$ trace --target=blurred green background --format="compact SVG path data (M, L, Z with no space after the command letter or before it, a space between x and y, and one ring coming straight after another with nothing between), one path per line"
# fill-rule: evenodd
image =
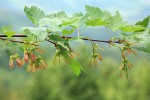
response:
M89 68L89 62L91 54L91 46L86 43L74 43L71 45L76 52L81 55L76 59L83 65L87 72L84 72L78 77L74 75L72 70L70 69L68 65L64 63L53 65L52 62L55 50L53 46L46 43L41 45L45 52L42 54L45 59L47 59L48 65L48 69L46 70L39 71L35 73L26 73L26 65L21 69L15 67L15 69L11 70L8 68L9 56L13 51L20 53L23 57L21 50L20 45L8 43L1 41L0 44L0 81L0 100L150 100L150 80L149 76L150 68L150 54L141 52L138 52L138 56L131 55L129 59L132 63L134 67L129 72L129 77L128 81L125 77L121 78L119 77L120 72L119 67L121 63L121 56L119 50L115 48L109 48L109 45L101 44L104 51L102 53L104 60L96 67ZM119 10L125 19L133 23L144 18L145 17L150 14L150 2L143 0L135 0L129 1L123 0L121 1L117 0L113 0L109 2L105 0L82 0L84 1L76 0L29 0L0 0L0 27L6 25L12 25L17 32L21 26L33 26L33 24L28 20L23 11L24 5L36 5L44 9L48 12L52 12L61 10L65 10L70 14L74 12L84 11L84 5L87 4L94 6L97 6L105 10L109 10L113 13L117 10ZM94 31L93 38L99 37L102 39L108 38L110 35L107 36L106 34L96 35L96 33L99 33L99 28L93 30L88 28L87 33L90 33ZM101 30L105 33L106 31Z
M16 68L12 70L9 69L8 66L9 57L7 52L9 48L4 47L2 48L6 50L0 51L2 53L0 56L1 60L0 77L0 100L149 100L150 98L150 77L149 79L150 65L149 61L150 57L149 54L139 52L137 56L131 55L130 60L134 66L130 72L129 70L129 77L128 81L125 77L120 78L119 73L120 75L119 67L121 63L120 57L119 50L114 48L104 47L105 52L103 52L104 60L96 67L89 68L88 64L91 56L89 47L91 46L89 45L74 46L77 48L73 48L81 55L78 57L78 61L83 65L87 72L83 72L79 77L75 76L69 66L64 63L53 65L52 61L54 50L49 48L52 45L43 47L46 52L43 55L47 61L49 65L47 70L43 70L33 73L26 73L26 66L23 67L23 69Z

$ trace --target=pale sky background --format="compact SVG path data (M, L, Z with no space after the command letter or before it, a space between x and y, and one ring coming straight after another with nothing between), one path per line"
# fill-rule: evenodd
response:
M107 10L113 13L118 10L120 11L120 12L124 18L124 20L129 20L133 22L137 21L138 20L142 19L150 14L150 0L0 0L0 11L8 11L12 13L22 14L24 15L23 9L25 5L36 5L42 9L43 9L48 12L52 12L57 11L64 10L70 14L74 12L84 12L84 6L85 4L94 6L98 6L100 8L104 10ZM2 14L1 12L0 15Z
M34 5L35 5L42 9L47 13L52 13L52 12L64 10L65 11L69 14L73 14L75 12L85 12L85 5L97 6L98 7L103 10L107 10L111 12L113 14L118 10L121 14L122 15L124 20L127 21L129 21L130 24L132 24L140 20L141 20L149 15L150 15L150 0L0 0L0 27L4 25L11 25L18 29L23 26L25 26L32 25L28 18L25 15L24 10L23 10L25 5L29 6Z

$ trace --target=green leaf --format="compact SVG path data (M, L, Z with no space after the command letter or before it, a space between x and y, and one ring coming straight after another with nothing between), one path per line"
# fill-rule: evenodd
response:
M70 59L67 54L68 53L64 53L63 55L68 62L69 62L69 65L75 74L75 75L79 76L82 70L84 71L83 67L79 64L81 63L79 63L74 59Z
M46 18L50 18L52 20L57 20L60 21L59 24L56 24L63 29L65 29L65 28L70 26L75 27L76 27L76 28L80 26L85 22L80 21L84 19L81 19L84 17L82 13L76 13L74 14L70 17L68 17L66 13L63 11L60 12L51 14L50 14L46 16ZM48 23L51 27L54 25L51 25L48 21ZM59 23L57 21L55 22Z
M103 13L101 17L101 18L105 20L109 20L110 17L111 19L111 14L107 11L103 11Z
M57 45L60 51L59 54L63 56L64 58L65 59L66 59L69 65L73 71L78 77L79 75L81 72L82 71L84 71L83 67L74 59L69 56L70 51L71 53L70 49L71 47L69 45L67 39L66 42L63 43L62 41L57 42Z
M110 28L111 29L113 30L111 31L116 31L117 30L121 27L126 25L128 23L124 22L123 21L122 17L118 11L115 13L117 14L109 18L109 23L106 27Z
M68 41L64 39L66 41L58 41L57 44L57 48L59 48L58 52L59 51L58 53L57 51L57 55L60 56L61 55L67 62L73 71L78 77L82 70L84 71L83 67L74 59L71 57L69 55L71 51L70 50L71 46L70 48ZM57 36L56 35L52 35L51 38L54 37L52 38L57 38Z
M8 36L6 37L10 37L14 35L16 33L12 30L5 32L4 34Z
M149 30L147 30L143 32L138 32L133 34L134 36L135 38L136 36L135 41L136 41L138 45L134 47L136 49L140 51L144 51L145 52L150 53L150 34Z
M70 26L79 20L77 19L70 19L66 20L63 20L61 26L67 26L65 27Z
M75 13L72 15L72 19L76 19L84 16L83 15L80 11L80 13Z
M89 15L90 18L96 19L102 17L100 16L104 16L102 15L103 13L98 7L94 7L86 5L85 7L86 11L86 14Z
M69 30L66 30L66 29L62 31L62 34L67 35L65 34L70 34L74 33L74 28L73 28Z
M79 28L80 27L85 23L88 18L86 14L85 16L81 16L75 19L79 19L77 21L71 24L71 26L76 27L74 28Z
M55 34L51 34L50 36L49 34L49 39L53 41L53 42L57 42L56 43L61 45L62 47L67 48L63 45L66 44L68 43L68 40L65 39L60 37L60 36ZM67 49L68 51L68 48Z
M5 26L0 29L0 31L4 34L8 36L6 37L10 37L14 35L15 33L12 29L12 27L10 26Z
M67 14L63 11L59 11L61 12L51 14L46 16L47 19L48 17L48 19L56 21L57 22L52 22L56 24L55 25L63 27L61 26L67 26L74 22L76 20L73 20L67 16ZM51 26L52 28L52 25Z
M51 34L50 36L49 34L49 38L53 41L57 42L60 41L64 41L64 39L62 38L60 38L60 36L55 34Z
M142 31L146 28L140 25L130 25L128 26L119 27L121 28L119 29L125 32L131 32Z
M63 11L60 11L60 12L47 15L46 18L57 18L61 19L64 18L68 18L67 14Z
M44 11L40 10L39 8L35 6L31 6L31 8L29 8L26 6L25 5L24 11L29 19L36 25L37 25L39 20L44 17L45 17Z
M107 24L108 22L104 20L103 20L100 18L96 19L89 19L84 23L88 26L103 26Z
M79 62L78 62L74 59L70 59L69 63L70 62L69 64L72 69L77 76L79 76L80 75L82 70L83 70L83 68L80 64Z
M36 28L30 27L24 27L21 29L21 33L24 34L25 34L30 37L33 35L37 37L37 40L42 41L46 39L44 38L46 38L48 34L47 33L47 29L45 28L40 27Z
M86 14L88 17L88 24L87 23L86 21L87 26L88 25L92 26L96 26L106 25L108 22L111 16L111 14L109 12L105 11L101 11L100 8L96 7L94 7L86 5L85 7L86 9ZM92 25L92 21L94 24ZM97 21L99 22L96 22Z
M42 18L38 23L39 27L47 27L50 31L54 32L58 32L62 31L61 26L60 28L61 22L61 20L57 19L46 18Z
M88 26L105 26L108 24L110 17L111 19L111 14L110 13L106 11L102 11L97 7L87 6L86 4L85 8L86 6L86 15L88 16L88 20L84 23Z
M134 47L135 49L141 51L145 52L150 53L150 44L145 44L145 46L143 47Z
M146 28L148 27L150 19L150 16L147 17L141 21L137 22L136 25L141 25Z
M56 13L54 17L57 18L55 17L60 18L64 18L68 17L66 13L63 11L59 11L61 12Z
M76 27L76 28L82 25L83 23L84 22L80 23L81 22L80 19L81 21L83 17L84 17L82 13L77 13L73 14L70 18L69 16L67 20L67 17L66 19L62 19L62 23L61 26L67 26L65 27L71 26Z
M67 27L71 27L70 26L75 28L79 28L80 26L84 24L85 20L86 20L84 16L81 17L77 18L79 17L75 18L71 18L66 20L63 20L61 26L65 28Z

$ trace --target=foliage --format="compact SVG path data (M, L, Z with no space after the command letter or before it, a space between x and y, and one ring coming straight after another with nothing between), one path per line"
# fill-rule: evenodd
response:
M127 21L123 21L121 14L117 11L115 15L111 15L108 11L103 11L99 8L86 5L85 8L86 13L85 14L81 13L76 13L71 16L69 16L63 11L62 11L55 13L49 14L45 14L45 12L39 8L35 6L33 6L29 7L25 6L24 11L26 15L35 25L35 27L25 27L21 28L21 32L22 34L27 36L22 42L18 41L10 40L14 34L14 30L13 32L10 28L4 27L3 27L1 32L11 38L8 39L0 38L2 40L7 40L11 42L23 43L22 44L22 45L24 52L24 56L21 60L18 53L14 51L10 59L9 67L12 68L14 67L14 61L16 61L18 66L18 67L22 67L26 62L27 64L27 71L35 72L36 71L40 69L46 69L47 64L46 62L40 55L42 51L40 48L39 44L45 41L47 41L51 43L55 46L56 50L56 51L53 63L60 62L61 58L62 59L69 65L76 75L78 75L84 70L82 66L75 58L73 54L77 54L72 48L70 45L70 41L71 41L73 37L68 37L68 34L75 34L75 30L79 31L76 33L78 33L76 37L74 37L74 41L79 39L86 40L90 42L92 46L92 51L90 65L92 64L92 60L93 60L95 65L97 65L98 64L97 59L101 60L102 62L103 58L99 51L103 49L101 49L96 42L105 42L109 44L111 46L119 48L122 54L122 64L120 68L121 72L121 77L122 75L123 70L124 71L127 78L128 78L128 70L130 70L132 65L131 64L127 57L130 53L137 54L135 50L134 49L141 51L148 52L149 54L150 50L150 28L148 27L150 18L150 16L147 17L142 21L137 22L135 25L130 25ZM87 27L92 27L101 26L105 27L113 32L120 34L116 37L112 37L109 41L94 40L88 37L81 37L80 34L80 30L81 28L86 26Z
M12 27L10 26L5 26L1 28L0 32L2 32L2 33L7 35L9 37L13 36L15 33L12 29Z

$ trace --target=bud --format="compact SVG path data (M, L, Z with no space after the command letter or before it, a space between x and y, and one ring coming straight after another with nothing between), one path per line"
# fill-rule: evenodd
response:
M29 62L29 58L28 53L25 52L24 55L24 60L25 62Z
M40 65L39 61L37 61L33 64L35 64L35 68L36 70L40 69L40 67L39 63Z
M35 64L33 64L31 70L31 72L36 72L36 69Z
M94 57L93 57L91 57L89 65L89 67L93 67L91 66L95 64L95 59ZM97 65L95 65L95 66L96 66Z
M9 68L11 68L11 70L14 66L14 60L10 59L9 64Z
M17 56L16 63L17 61L17 66L21 68L23 64L22 63L21 59L18 57Z
M126 53L131 54L131 50L130 49L126 51L128 52Z
M27 67L27 72L30 72L31 70L31 66L29 64Z
M124 68L124 64L121 64L120 66L120 70L123 70Z
M130 71L132 66L133 68L133 65L129 62L127 62L127 65L129 69Z
M40 63L39 65L39 69L47 69L45 65L44 67L44 65Z
M31 72L33 63L32 62L30 59L27 67L27 72Z
M95 66L99 65L98 64L97 60L94 58L94 59Z
M101 55L98 55L98 58L101 62L103 59Z
M40 63L44 66L46 67L47 65L46 61L42 60L40 60Z
M35 54L31 53L30 56L32 61L35 61L36 57L37 58Z

